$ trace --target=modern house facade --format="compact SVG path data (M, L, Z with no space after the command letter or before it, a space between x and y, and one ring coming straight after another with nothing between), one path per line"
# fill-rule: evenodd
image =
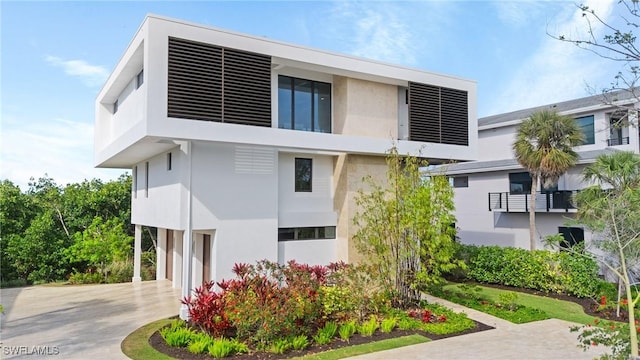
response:
M536 224L538 235L537 249L545 247L542 240L545 236L560 233L570 242L590 240L591 234L582 227L568 224L568 220L575 217L576 210L572 202L572 195L591 184L584 183L581 173L585 166L594 162L599 154L617 151L628 151L639 152L640 145L635 107L637 99L628 92L621 91L608 96L608 101L599 95L482 118L478 119L478 133L479 161L460 163L443 166L455 186L455 200L458 235L463 243L481 245L496 245L529 248L529 223L528 210L530 202L531 178L527 171L518 164L513 153L512 147L519 124L532 113L544 109L552 109L575 118L585 135L584 144L575 148L579 156L578 164L561 176L556 186L546 189L539 185L536 197Z
M95 142L95 166L133 170L132 221L135 226L135 281L139 280L141 226L157 227L157 279L172 279L174 287L182 287L184 295L204 281L231 278L233 263L266 259L283 263L292 260L312 264L357 260L357 255L351 242L356 192L362 188L362 176L385 179L385 152L395 144L401 153L419 155L435 162L477 160L476 84L472 81L323 51L162 17L148 15L96 99Z

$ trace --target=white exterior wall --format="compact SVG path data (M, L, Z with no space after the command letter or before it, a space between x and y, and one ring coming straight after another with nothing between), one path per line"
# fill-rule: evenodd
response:
M311 265L327 265L330 263L337 261L336 253L337 239L323 239L321 240L310 240L290 241L278 242L278 262L281 264L285 264L291 260L294 260L299 263L303 263Z
M466 244L511 246L529 249L529 214L525 212L519 212L489 211L488 192L509 192L509 173L524 171L522 170L509 170L472 174L468 174L468 188L456 188L454 199L456 210L456 225L461 242ZM548 212L538 211L536 215L536 229L540 237L558 233L558 227L567 225L567 221L574 217L574 212ZM558 182L558 190L576 190L584 187L580 173L584 166L578 166L561 177ZM541 204L540 207L545 206L545 197L538 196L536 202ZM538 248L543 248L543 244L539 241ZM585 230L585 239L589 236Z
M278 224L280 228L293 227L337 226L337 216L333 207L334 192L333 187L333 157L329 156L298 153L279 153L278 206ZM295 192L295 164L295 158L312 158L312 192Z
M479 132L478 136L479 150L478 157L479 161L499 160L511 157L513 153L512 146L515 139L516 125L502 127L489 129Z
M210 143L194 143L192 165L193 227L194 231L210 230L215 232L212 241L212 266L214 279L231 278L233 265L238 262L254 263L258 260L265 259L277 262L278 188L277 154L275 149L270 148Z
M137 170L133 171L135 177L134 186L137 186L132 197L132 223L141 225L171 229L184 229L183 220L180 215L184 209L183 197L184 183L182 176L186 162L186 155L179 147L175 147L171 150L172 156L172 170L167 170L167 151L137 164ZM146 165L148 161L149 174L146 173ZM146 187L146 181L148 175L148 191Z

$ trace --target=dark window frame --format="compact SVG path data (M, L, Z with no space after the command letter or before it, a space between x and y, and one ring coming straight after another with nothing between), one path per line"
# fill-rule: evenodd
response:
M168 152L167 155L167 171L171 171L172 169L172 152Z
M469 183L468 176L454 176L453 179L452 184L454 188L467 188L469 187Z
M595 144L595 119L594 115L585 115L587 116L582 116L575 118L578 125L584 135L584 140L581 145L591 145Z
M332 133L332 123L333 119L332 108L332 84L330 83L300 78L284 75L278 75L278 94L282 91L289 92L288 113L289 119L281 119L282 113L279 109L278 116L278 128L285 129L303 131L327 133ZM311 90L310 91L311 96L309 114L310 130L296 128L296 83L301 81L308 82ZM328 87L328 105L329 109L328 114L329 119L328 124L328 129L322 126L323 121L320 117L320 104L316 103L316 96L320 96L321 87ZM279 103L282 99L278 98L278 106L285 105ZM281 84L287 84L288 86L284 86Z
M313 192L313 158L303 158L295 157L294 160L294 188L295 192ZM304 171L305 173L301 173ZM308 172L308 176L306 173Z
M560 244L560 248L564 250L570 249L574 246L579 244L584 243L584 229L580 227L567 227L561 226L563 227L558 227L558 234L562 235L564 240Z
M278 241L294 241L317 240L325 240L336 239L336 226L321 226L317 227L305 227L283 228L278 228Z
M532 181L530 173L526 172L518 172L514 173L509 173L509 194L530 194L531 192ZM522 184L522 189L514 189L514 184ZM528 177L528 182L526 178L526 177Z

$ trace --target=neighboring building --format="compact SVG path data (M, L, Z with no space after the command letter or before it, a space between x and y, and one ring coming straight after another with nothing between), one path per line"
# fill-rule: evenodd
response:
M147 16L96 99L95 162L98 167L133 169L132 222L135 226L135 262L134 281L139 280L141 226L157 227L157 279L169 279L185 293L205 280L230 278L233 263L266 259L283 263L293 259L303 263L324 264L338 260L353 261L357 256L350 241L353 231L354 198L364 175L385 179L385 152L396 143L400 153L420 154L433 162L475 160L477 156L476 82L308 48L156 16Z
M554 109L560 113L575 117L586 136L584 144L575 148L579 156L578 164L560 178L557 185L550 189L538 188L536 199L536 227L540 239L548 235L562 233L568 241L588 241L591 235L581 227L567 225L567 221L575 216L576 210L571 202L572 194L590 184L583 183L581 173L586 165L592 163L598 155L619 150L638 152L640 144L635 110L636 99L627 92L620 92L611 97L614 101L607 105L601 96L594 96L482 118L478 120L478 133L479 161L446 165L446 173L451 176L454 187L458 235L463 243L481 245L496 245L529 248L529 225L528 206L530 200L531 178L527 171L518 164L513 153L512 147L519 124L533 112L544 109ZM544 246L539 240L538 249Z

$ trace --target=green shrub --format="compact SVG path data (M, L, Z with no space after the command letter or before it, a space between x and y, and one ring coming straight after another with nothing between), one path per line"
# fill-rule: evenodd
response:
M332 338L327 335L326 333L318 332L317 334L313 336L314 341L318 344L320 345L324 345L330 343L332 339Z
M226 357L233 354L235 350L235 346L234 342L225 338L220 338L212 340L214 341L208 347L208 353L215 358L219 358Z
M518 298L518 294L512 291L508 291L510 292L503 293L499 295L499 303L503 306L510 311L516 311L518 308L517 300Z
M351 320L340 325L340 327L338 331L340 338L345 341L349 341L350 338L355 334L356 330L356 324L354 320Z
M378 328L379 326L378 320L373 315L369 320L363 323L358 326L358 333L366 337L372 336Z
M233 353L236 354L240 354L247 353L249 352L249 348L247 344L242 342L235 338L230 340L233 348Z
M488 283L533 289L548 292L564 293L581 297L593 297L597 295L598 285L601 281L598 276L598 265L593 259L566 252L556 252L544 250L529 251L524 249L509 247L461 245L456 255L467 262L468 268L463 275L468 279L484 283Z
M172 326L164 328L160 330L160 334L167 344L172 347L186 347L190 342L194 334L193 330L183 327L174 327L172 323Z
M107 283L121 283L130 282L133 275L133 259L128 258L124 260L115 260L110 263L106 268L107 276Z
M295 350L302 350L306 349L309 345L309 341L307 336L305 335L300 335L291 339L291 347Z
M277 339L272 342L268 348L268 352L270 352L276 354L283 354L287 351L292 348L292 346L291 342L287 339Z
M419 321L406 317L402 317L398 322L398 328L401 330L414 330L418 328L419 326Z
M187 347L188 351L195 354L202 354L208 351L208 347L213 343L213 338L207 334L200 332L192 336L190 341Z
M81 284L98 284L103 282L103 277L101 274L93 272L94 273L83 273L75 272L70 275L68 280L70 284L78 285Z
M380 327L382 332L385 333L390 333L396 327L397 323L397 319L394 317L390 318L387 318L382 321Z

